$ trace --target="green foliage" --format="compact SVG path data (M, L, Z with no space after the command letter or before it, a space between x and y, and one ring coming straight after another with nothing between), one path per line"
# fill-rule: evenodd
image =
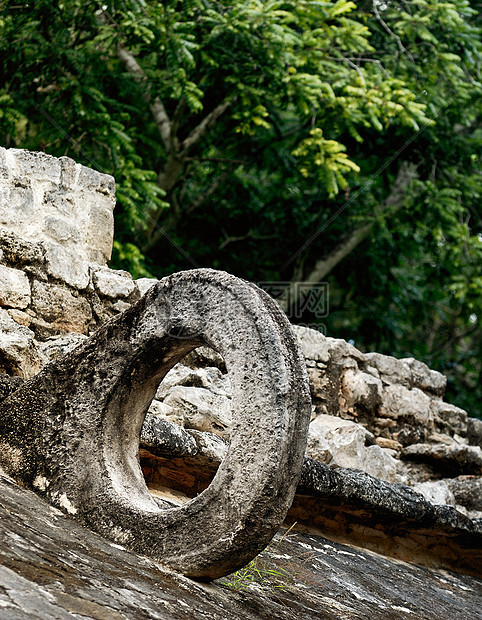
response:
M222 4L207 0L130 0L83 3L78 0L26 2L3 1L0 16L0 143L8 147L29 148L66 156L114 175L117 181L116 236L113 264L139 275L159 275L192 266L184 257L191 255L194 263L224 269L255 281L310 279L319 261L369 223L372 233L329 272L332 307L325 321L328 334L352 339L362 348L418 357L448 374L450 398L474 414L479 414L482 391L480 169L480 19L475 3L468 0L349 1L235 0ZM406 163L416 166L417 178L398 185Z
M280 546L296 524L295 522L281 537L270 544L263 552L258 555L245 566L234 573L220 580L221 584L235 591L241 591L253 588L260 589L271 592L289 590L294 583L296 577L302 578L304 564L308 558L301 562L297 559L286 560L286 555L280 555Z
M246 590L253 586L269 591L278 590L285 590L289 589L294 580L296 573L276 563L266 553L262 556L258 556L252 560L249 564L226 578L222 583L235 591Z

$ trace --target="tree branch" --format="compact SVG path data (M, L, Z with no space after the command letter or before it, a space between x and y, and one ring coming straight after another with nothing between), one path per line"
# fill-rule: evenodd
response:
M167 218L162 227L162 231L157 228L156 224L150 227L148 234L148 239L142 248L143 252L147 252L155 246L160 239L164 236L166 231L169 231L176 227L180 220L185 216L191 213L205 202L227 178L234 168L230 168L214 180L212 184L203 192L198 196L196 200L189 205L184 210L177 205L178 208L169 212Z
M158 129L164 146L168 153L171 148L171 122L164 106L160 98L156 96L153 101L147 92L143 91L142 95L144 99L149 106L155 123ZM147 77L139 64L131 52L127 51L124 47L119 46L117 50L117 56L122 61L128 72L132 74L134 78L139 84L147 81Z
M257 235L250 231L249 230L248 234L241 236L235 236L231 237L226 235L225 239L219 246L219 250L223 249L228 245L233 242L243 241L248 239L259 240L267 240L271 239L276 238L276 235Z
M218 176L208 188L198 196L198 198L194 201L185 209L184 213L187 214L191 213L205 202L216 190L228 177L232 173L236 166L233 166L228 169Z
M381 25L386 31L389 34L395 39L399 48L402 53L406 53L410 60L415 64L415 60L412 55L409 51L403 44L401 39L396 33L392 31L388 25L381 16L377 6L377 0L373 0L372 4L374 13L377 19Z
M187 155L187 152L197 143L198 143L208 130L225 111L232 104L231 100L225 100L217 106L194 128L186 139L182 142L182 152Z

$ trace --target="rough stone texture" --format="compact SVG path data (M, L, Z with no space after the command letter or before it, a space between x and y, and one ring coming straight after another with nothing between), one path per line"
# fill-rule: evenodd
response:
M482 420L474 418L468 418L467 423L467 440L470 445L477 446L482 448Z
M232 427L231 403L229 399L221 395L217 395L204 388L184 387L172 388L163 402L171 409L170 415L175 417L186 428L212 432L225 437Z
M433 401L432 406L434 413L434 420L437 430L451 437L458 436L463 437L467 435L468 416L466 411L442 401Z
M64 333L75 332L84 334L88 333L93 320L92 311L88 302L83 298L75 295L69 290L63 287L43 282L35 281L32 288L32 303L31 308L37 318L36 323L37 331L42 330L41 333L51 335L58 333Z
M361 425L333 416L319 415L310 425L306 454L311 458L330 465L340 467L361 469L374 476L384 480L397 481L402 480L398 474L398 463L394 458L375 443L375 437Z
M0 307L8 310L11 317L21 326L30 328L35 334L34 346L52 336L75 332L90 334L103 322L127 309L140 298L139 288L128 273L109 270L105 265L111 254L113 233L113 208L115 201L115 189L113 179L79 165L67 158L57 158L41 153L0 148ZM37 372L38 368L23 369L24 376Z
M230 275L208 269L177 273L159 282L136 305L101 328L82 345L47 366L0 403L0 433L4 449L0 456L2 466L13 476L47 496L51 502L113 540L156 557L186 574L207 578L217 577L245 564L269 543L291 505L302 463L311 408L305 366L287 318L265 292ZM162 378L187 352L202 344L214 347L223 357L231 379L233 427L228 452L208 489L192 501L175 509L152 498L146 487L138 462L139 436L144 417Z
M482 513L477 510L480 506L480 491L472 478L462 477L457 479L423 483L412 488L403 484L386 482L359 470L329 466L312 459L306 458L293 504L288 513L288 522L303 524L335 541L353 544L403 560L433 567L451 569L478 576L482 570ZM180 429L177 425L148 416L148 433L141 436L141 463L148 486L152 493L170 501L174 505L181 505L208 487L227 451L228 444L214 434Z
M482 475L482 449L479 447L453 444L449 445L445 444L415 444L407 447L403 450L403 456L408 459L436 464L439 469L450 475L459 475L464 473Z
M94 270L93 277L93 281L96 288L101 295L114 299L121 298L127 298L135 291L135 285L130 274L123 271L116 271L106 268Z
M376 479L363 472L350 469L333 469L319 462L307 459L303 467L301 479L294 502L289 513L289 520L316 527L326 536L340 542L348 542L402 559L432 566L450 568L478 576L482 570L482 520L467 518L464 514L450 506L433 504L412 488L402 484L394 484Z
M40 239L45 242L46 254L49 272L52 276L80 289L86 288L89 282L88 266L90 262L105 265L111 254L112 243L114 196L114 180L110 177L84 167L65 157L58 159L46 154L13 149L8 150L0 148L0 225L15 233L25 240L36 242Z
M159 281L153 278L140 278L135 281L135 282L139 291L141 295L143 295L153 286Z
M49 363L61 355L68 353L81 344L86 340L87 336L74 332L63 335L59 335L53 336L44 341L39 343L39 349L41 353Z
M41 242L25 241L18 236L4 228L0 227L0 262L12 265L22 269L26 273L37 277L42 280L47 280L46 269L45 247Z
M479 518L482 518L482 478L474 476L459 476L459 477L447 480L447 485L454 496L455 501L458 505L462 506L468 510L477 511L481 514Z
M457 456L470 441L475 442L475 431L467 429L478 428L463 410L444 402L434 394L440 382L438 374L433 375L423 366L426 387L430 378L433 382L432 392L424 392L414 384L422 385L420 369L412 360L410 364L375 354L363 355L341 341L327 338L306 328L294 327L306 358L314 407L307 455L334 466L357 468L384 480L414 484L438 479L446 474L455 475L474 472L472 465ZM229 434L228 418L222 423L221 409L227 411L230 395L230 388L222 359L212 349L200 348L190 354L168 374L158 390L150 411L172 422L202 431L210 430L226 438ZM453 455L457 462L448 470L443 462L433 459L399 460L403 447L425 442L434 447L445 445L444 452ZM402 377L407 386L380 380L384 376L390 376L391 380ZM327 409L326 404L335 413L331 416L321 413ZM446 446L459 445L457 450L450 452ZM215 380L208 380L206 373L215 373ZM372 365L374 358L382 373ZM413 367L419 374L412 377ZM372 361L367 365L366 356ZM184 400L182 394L190 396Z
M413 485L413 488L424 496L426 500L435 505L448 505L455 506L455 497L451 490L447 481L445 480L441 480L439 481L429 481Z
M5 306L13 308L24 309L29 305L31 300L30 292L30 285L27 277L22 271L0 265L0 306Z
M6 310L0 309L0 373L26 378L39 372L46 360L39 351L34 340L34 333L26 327L18 324L10 315Z
M0 374L0 401L7 397L22 385L23 381L20 377L5 375L7 374Z
M443 618L473 620L479 617L482 582L476 578L431 570L392 560L367 551L332 542L321 537L293 531L281 533L255 562L259 573L249 570L243 580L237 574L208 584L198 583L166 569L151 559L126 551L122 546L110 543L53 508L36 495L0 478L0 617L15 620L34 618L38 620L72 620L82 618L101 620L279 620L349 619L394 620L439 620Z

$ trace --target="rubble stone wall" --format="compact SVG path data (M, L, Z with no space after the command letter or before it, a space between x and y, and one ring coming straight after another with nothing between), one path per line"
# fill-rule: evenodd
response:
M112 177L87 168L66 157L56 158L43 153L0 148L0 333L0 372L27 378L39 371L43 364L59 351L58 338L72 333L86 336L94 331L101 322L130 306L141 294L129 273L109 269L106 265L111 255L113 235L113 211L115 203L115 183ZM74 344L80 339L68 338Z

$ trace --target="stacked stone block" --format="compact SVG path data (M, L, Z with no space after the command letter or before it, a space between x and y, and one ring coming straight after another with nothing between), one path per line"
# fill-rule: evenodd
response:
M112 177L87 168L66 157L58 158L42 153L0 148L0 372L27 378L36 373L51 356L50 347L61 353L70 342L79 342L77 337L65 340L65 347L59 347L59 339L69 334L90 335L102 321L126 308L141 296L138 287L127 272L110 270L106 265L111 255L113 236L113 211L115 204L115 183Z

